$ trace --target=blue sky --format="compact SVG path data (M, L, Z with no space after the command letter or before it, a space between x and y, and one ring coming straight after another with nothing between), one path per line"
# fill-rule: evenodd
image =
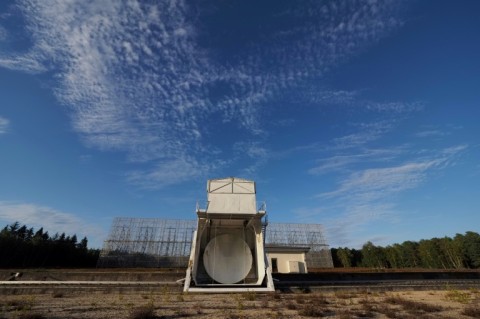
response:
M473 231L480 225L480 163L479 159L480 113L480 1L157 1L101 1L28 0L0 2L0 224L16 221L49 230L87 235L93 247L100 247L115 216L193 219L196 200L205 201L206 179L233 176L256 180L258 201L266 201L271 222L324 223L330 245L358 247L369 240L380 245Z

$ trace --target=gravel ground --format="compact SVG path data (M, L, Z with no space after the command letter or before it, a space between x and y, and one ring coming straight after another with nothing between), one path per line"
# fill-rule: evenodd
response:
M275 293L265 294L253 293L231 294L183 294L171 291L167 286L158 291L128 292L109 291L90 293L79 291L65 293L61 291L41 294L0 295L0 318L36 319L49 318L129 318L133 319L158 318L306 318L315 317L338 318L480 318L480 291L474 289L466 290L456 290L450 289L430 291L401 291L384 293L370 292L353 292L343 291L335 293Z

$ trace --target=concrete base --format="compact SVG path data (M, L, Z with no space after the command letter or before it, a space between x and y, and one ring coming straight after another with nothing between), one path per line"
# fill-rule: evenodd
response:
M251 287L247 288L243 287L227 287L229 288L213 287L209 288L205 287L192 287L187 290L187 292L196 293L194 292L203 293L231 293L252 292L263 292L261 293L270 292L274 292L275 290L274 288L264 287Z
M190 285L192 280L191 275L191 271L190 267L187 269L183 292L188 292L211 293L225 293L248 292L274 292L275 290L271 273L270 268L267 268L266 279L267 284L265 288L265 286L233 286L225 287L217 286L191 287Z
M217 286L203 287L191 287L190 285L192 281L192 269L194 261L196 239L197 234L196 230L193 235L194 240L192 244L190 257L189 264L186 271L186 276L184 281L184 285L183 292L213 293L225 293L248 292L274 292L275 288L273 282L271 268L269 265L266 269L265 279L266 281L266 287L258 286L248 286L226 287Z

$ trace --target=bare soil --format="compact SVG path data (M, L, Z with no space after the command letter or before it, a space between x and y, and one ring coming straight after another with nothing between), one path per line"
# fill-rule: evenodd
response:
M380 293L372 292L350 292L344 291L333 293L274 293L266 294L250 293L228 294L186 294L170 291L167 286L158 291L132 292L121 293L117 291L93 292L57 292L41 294L0 295L0 318L36 319L49 318L129 318L134 319L157 318L307 318L315 317L338 318L480 318L480 291L474 289L466 290L455 290L449 289L433 291L407 291Z

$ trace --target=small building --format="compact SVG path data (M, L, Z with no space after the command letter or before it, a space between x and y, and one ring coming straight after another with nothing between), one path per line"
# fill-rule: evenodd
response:
M275 245L268 245L268 243L265 247L267 257L273 273L308 273L305 256L310 251L310 247L285 246Z

